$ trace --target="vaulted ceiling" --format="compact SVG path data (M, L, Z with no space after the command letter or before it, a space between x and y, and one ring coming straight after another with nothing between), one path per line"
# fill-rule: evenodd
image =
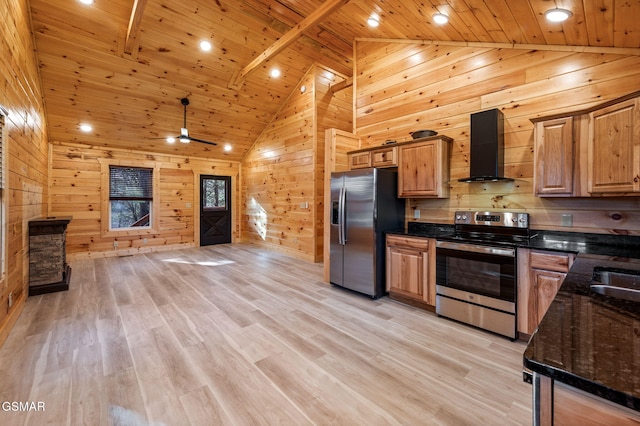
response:
M31 0L32 19L43 88L50 141L91 143L95 145L240 160L267 125L305 73L316 62L344 78L353 76L353 41L360 38L407 39L449 42L492 43L502 47L511 44L539 46L549 45L623 49L640 47L640 0L521 0L208 0L97 0L93 5L85 5L76 0ZM188 97L187 126L192 137L219 142L218 145L167 143L164 137L178 134L183 124L182 97ZM572 11L573 16L562 25L545 21L544 11L558 6ZM449 24L435 25L431 16L438 12L449 15ZM370 28L365 21L375 12L381 23L377 28ZM211 52L202 52L198 46L203 39L212 44ZM81 123L90 123L94 129L86 134L78 130ZM283 74L278 78L271 77L269 71L275 67ZM230 153L223 150L225 143L232 146Z

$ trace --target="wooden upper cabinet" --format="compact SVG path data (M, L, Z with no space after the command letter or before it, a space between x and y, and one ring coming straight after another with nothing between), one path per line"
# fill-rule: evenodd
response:
M371 161L371 152L367 151L366 152L350 153L349 156L349 165L351 170L356 169L364 168L368 168L372 166Z
M440 138L398 146L398 197L424 198L446 198L449 194L449 145L450 139Z
M573 140L573 116L545 121L537 122L534 129L534 142L535 162L534 181L536 196L571 196L573 192L573 181L574 177L573 162L574 145Z
M532 119L534 126L534 188L536 196L545 197L560 197L573 196L578 197L640 195L640 91L586 110L566 114L565 116L555 116Z
M397 146L388 146L390 147L379 148L371 151L371 159L372 167L393 167L397 166L397 154L398 150Z
M590 113L588 148L588 191L592 194L616 194L640 192L640 98L635 98Z

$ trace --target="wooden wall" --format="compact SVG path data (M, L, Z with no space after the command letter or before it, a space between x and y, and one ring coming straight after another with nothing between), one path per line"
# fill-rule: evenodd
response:
M322 261L323 227L324 132L328 127L352 131L351 89L332 94L329 89L329 85L342 79L320 66L313 66L292 92L290 97L245 157L243 161L243 220L242 234L243 240L310 261Z
M589 107L640 90L640 56L613 53L611 48L598 53L583 53L567 50L563 51L425 44L417 42L359 40L356 47L355 98L355 127L364 147L379 145L387 139L410 140L409 132L424 129L433 129L454 139L451 158L451 196L445 200L408 200L407 220L413 220L414 209L420 209L421 221L451 223L454 210L466 209L527 211L531 214L531 226L540 229L561 229L567 231L625 233L640 234L640 197L596 199L544 199L533 196L533 125L529 119ZM507 183L457 183L457 179L469 175L469 122L471 113L494 108L502 109L505 117L505 175L517 179ZM573 214L573 228L560 227L562 213Z
M3 220L3 240L2 254L6 260L3 276L0 281L0 346L4 342L13 324L22 310L28 290L28 221L46 215L47 183L47 145L46 126L36 58L30 29L29 4L28 0L8 0L0 2L0 68L0 106L7 111L4 136L8 175L5 179L5 190L3 195L7 201L6 216ZM8 309L8 293L13 295L13 307Z
M199 178L201 174L232 176L233 242L239 237L240 177L240 166L239 162L160 154L153 154L130 150L110 149L86 145L54 142L51 146L51 178L49 208L48 216L74 216L67 229L67 251L69 259L109 256L193 246L199 245ZM159 167L160 230L155 234L134 234L127 236L104 236L101 232L101 221L109 219L101 215L101 204L108 202L101 197L101 165L102 161L117 161L125 165L149 164ZM113 247L117 239L118 248Z

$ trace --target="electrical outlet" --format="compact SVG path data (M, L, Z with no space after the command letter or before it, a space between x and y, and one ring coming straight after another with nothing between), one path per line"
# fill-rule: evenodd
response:
M561 217L561 226L567 227L571 227L572 225L572 214L562 214Z
M186 204L186 208L190 208L192 207L192 203L188 202Z
M114 241L113 243L114 249L117 249L118 247L118 241Z
M9 292L8 297L8 308L11 308L13 304L13 296L12 292Z
M149 239L145 238L143 240L143 244L147 244L148 240Z
M420 217L420 211L419 209L415 209L414 212L414 217L415 219L419 219Z

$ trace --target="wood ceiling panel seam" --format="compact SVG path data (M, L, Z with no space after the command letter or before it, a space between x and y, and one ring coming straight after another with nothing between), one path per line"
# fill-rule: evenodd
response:
M640 19L640 3L638 2L615 0L614 21L613 46L634 47L640 47L640 30L637 29L638 22Z
M461 27L464 30L465 26L457 13L450 13L450 8L447 4L443 4L442 0L430 0L429 3L431 7L429 11L424 11L426 6L425 3L414 1L402 2L413 16L420 16L422 24L428 26L434 35L433 39L438 39L467 40L469 36L473 40L478 40L476 36L469 31L461 31ZM449 17L448 23L444 25L438 25L433 20L433 15L437 13L443 13Z
M528 41L514 17L508 4L514 1L507 2L506 0L493 0L485 3L495 17L496 21L511 43L525 43Z
M478 31L482 32L488 35L493 42L504 43L509 43L511 42L504 32L502 28L496 20L494 16L485 4L484 0L463 0L467 7L474 17L474 21L470 21L471 25L470 27L473 32Z
M465 30L458 30L463 37L462 40L467 41L484 41L491 40L490 35L480 23L474 13L464 1L456 0L447 0L447 8L452 11L450 19L459 29L461 27Z
M544 44L544 37L543 32L539 25L534 12L531 7L529 2L512 2L507 2L507 6L514 17L515 22L519 27L525 38L524 44Z
M600 7L587 9L584 14L588 37L589 45L600 46L614 46L614 29L613 25L614 17L614 0L599 0Z
M411 17L405 17L401 10L406 10L406 6L401 2L385 2L382 6L383 10L381 17L383 24L391 26L391 29L394 34L398 34L402 38L411 38L418 34L426 34L426 39L436 39L445 35L444 31L436 26L428 22L423 22ZM388 25L394 23L394 25Z

